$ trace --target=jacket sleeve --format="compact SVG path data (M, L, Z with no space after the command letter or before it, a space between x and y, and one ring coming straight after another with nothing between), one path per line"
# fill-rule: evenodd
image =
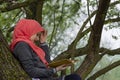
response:
M31 53L30 48L28 44L23 42L20 42L15 46L14 51L15 52L13 52L15 56L19 61L23 68L28 74L30 77L35 78L46 78L52 76L55 72L53 68L41 68L35 67L33 62Z
M50 57L50 53L49 48L47 44L48 43L41 43L40 46L40 48L42 48L46 55L45 57L48 62L51 62Z

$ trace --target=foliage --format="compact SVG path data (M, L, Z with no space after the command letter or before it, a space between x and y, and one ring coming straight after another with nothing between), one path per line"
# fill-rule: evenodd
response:
M89 0L85 1L83 0L44 0L44 3L42 11L42 26L48 30L48 38L47 42L49 43L50 51L51 51L52 59L63 53L69 49L69 45L71 45L72 41L74 41L80 30L84 24L86 25L84 27L84 28L81 33L84 33L82 39L81 37L78 43L77 42L76 50L82 48L87 48L87 47L91 32L90 31L86 33L83 32L87 30L93 25L95 18L96 12L93 16L91 14L96 10L98 9L98 5L99 1L97 0ZM0 14L0 23L1 21L0 28L8 42L8 44L11 40L11 31L12 27L14 27L16 22L21 18L25 18L27 16L26 12L29 8L28 5L27 7L23 7L15 10L13 10L6 12ZM113 28L119 29L120 19L120 10L118 5L120 5L120 4L119 0L118 0L116 4L109 7L106 18L105 19L106 21L109 20L111 21L109 21L104 24L106 24L103 29L105 29L108 31L111 29L115 29ZM110 56L106 56L106 54L96 65L87 78L88 78L98 71L109 65L111 61ZM99 80L104 80L111 79L118 80L120 75L118 75L120 72L116 70L119 70L119 66L111 71L107 72L109 73L104 74L98 78L96 79ZM76 64L75 65L75 70L77 70L83 62L85 60L85 56L90 53L88 52L83 54L85 55L80 55L81 53L81 51L77 57L77 58L81 61ZM104 43L103 41L105 40L101 40L101 44L100 43L101 47L99 48L104 47L104 44L110 46L110 44L108 45L107 43L107 39ZM5 7L9 5L9 3L4 2L0 7L1 8ZM21 3L28 0L18 0L17 3ZM90 17L90 15L92 16L89 21L85 24L85 21ZM119 39L119 36L113 35L113 38ZM109 19L116 19L116 21L114 21ZM87 5L87 1L89 2L89 6ZM88 7L89 8L89 11L88 11ZM88 12L90 13L88 15ZM92 22L92 24L89 23ZM105 34L104 32L103 35ZM118 21L117 19L118 17ZM101 39L103 39L102 37ZM70 55L70 52L69 53ZM107 52L106 53L107 55Z

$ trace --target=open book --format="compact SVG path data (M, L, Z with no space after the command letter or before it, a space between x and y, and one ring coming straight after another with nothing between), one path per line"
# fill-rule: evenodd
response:
M77 61L78 60L73 60L65 59L61 59L63 60L54 61L48 64L49 67L53 67L54 68L61 65L65 65L64 64L69 66L75 64L73 63Z

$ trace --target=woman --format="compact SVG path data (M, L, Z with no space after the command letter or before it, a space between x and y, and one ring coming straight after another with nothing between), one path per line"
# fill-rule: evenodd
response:
M63 65L59 66L55 68L50 68L47 66L50 61L49 49L48 48L47 44L45 43L47 35L47 31L43 29L39 23L37 21L29 19L21 19L16 25L15 29L14 30L13 36L13 40L10 47L13 52L14 55L18 60L23 68L27 73L33 80L80 80L80 77L78 75L74 74L69 75L60 77L55 77L54 79L53 75L58 71L60 71L66 69L67 66ZM40 42L39 46L36 45L35 42L38 41ZM72 78L74 79L71 79Z

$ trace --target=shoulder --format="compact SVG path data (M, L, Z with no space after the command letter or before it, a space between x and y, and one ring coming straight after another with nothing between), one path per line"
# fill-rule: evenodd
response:
M30 59L32 59L32 54L31 56L32 50L29 45L30 44L25 43L27 42L19 41L21 42L18 42L15 46L13 50L13 54L18 60L22 61Z
M18 47L22 46L21 47L23 46L28 47L29 46L28 43L24 42L25 41L22 41L18 42L15 46L15 48Z
M30 49L30 46L28 45L29 44L23 41L21 41L17 43L14 48L14 52L16 50L23 49L27 49L25 48Z

